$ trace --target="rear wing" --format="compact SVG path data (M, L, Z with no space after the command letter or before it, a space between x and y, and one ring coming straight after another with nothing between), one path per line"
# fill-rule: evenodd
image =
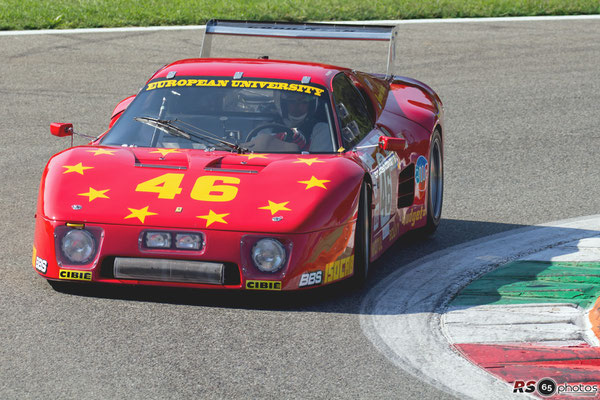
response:
M389 41L386 75L393 76L392 68L395 57L395 40L397 36L397 27L393 26L365 25L349 25L322 23L261 22L254 21L210 20L207 24L200 55L201 59L210 57L212 39L212 35L225 35L271 37L294 39L319 39L340 40Z

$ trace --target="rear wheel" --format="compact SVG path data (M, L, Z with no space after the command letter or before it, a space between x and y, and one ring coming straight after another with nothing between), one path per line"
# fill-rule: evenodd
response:
M440 223L441 217L443 198L443 155L441 135L438 130L435 130L432 135L430 147L429 161L427 201L427 222L423 230L425 234L429 235L434 233Z
M355 230L354 257L354 274L351 280L353 288L359 288L363 286L367 279L369 270L370 252L370 207L368 185L364 181L361 187L357 221Z

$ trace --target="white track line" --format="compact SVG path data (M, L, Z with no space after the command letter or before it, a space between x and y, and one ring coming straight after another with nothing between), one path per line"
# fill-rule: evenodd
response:
M7 31L0 31L0 36L10 36L33 35L43 35L66 34L97 33L115 33L124 32L122 33L137 32L166 31L173 30L204 30L206 25L191 25L189 26L163 26L141 27L101 28L75 29L57 29L35 30Z
M600 19L600 15L573 15L571 16L542 16L520 17L502 17L480 18L454 18L432 19L387 20L351 21L322 21L320 22L357 25L393 25L416 24L449 23L473 23L506 22L555 21L578 20L595 20ZM0 36L42 35L53 34L106 33L133 32L167 31L172 30L204 30L206 25L190 25L188 26L162 26L140 27L101 28L67 29L27 30L15 31L0 31Z
M461 398L465 397L493 399L513 398L509 385L497 379L459 355L449 342L440 318L446 311L449 301L469 282L503 264L549 248L598 235L600 231L600 214L520 229L491 236L434 253L405 266L371 289L362 303L360 320L364 333L382 353L400 368L442 390Z

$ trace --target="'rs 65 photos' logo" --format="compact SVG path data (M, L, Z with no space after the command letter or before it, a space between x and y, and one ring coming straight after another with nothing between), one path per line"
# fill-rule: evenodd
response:
M514 381L513 393L534 393L537 388L537 393L543 396L551 396L556 392L557 388L557 384L553 379L549 378L544 378L538 381L533 380L523 381Z
M598 393L598 385L581 383L575 384L564 383L558 384L551 378L544 378L538 381L533 380L519 381L514 381L513 393L536 393L543 397L549 397L555 395L562 396L566 395L570 396L574 396L578 398L589 397L595 398Z

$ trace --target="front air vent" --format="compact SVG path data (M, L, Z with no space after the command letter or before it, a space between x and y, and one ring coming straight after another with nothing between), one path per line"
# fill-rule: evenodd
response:
M240 157L240 160L236 162L231 162L231 157L222 157L212 161L205 166L204 170L210 172L233 173L254 174L258 174L264 167L264 165L248 165L247 158Z

